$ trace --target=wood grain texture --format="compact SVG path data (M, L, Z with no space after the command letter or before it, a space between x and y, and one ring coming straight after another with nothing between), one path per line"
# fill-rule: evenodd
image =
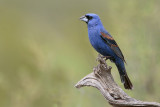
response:
M110 104L114 107L160 107L160 103L154 102L141 101L131 97L126 94L115 82L111 73L111 67L108 67L105 60L103 56L99 55L98 54L97 62L98 60L100 64L93 68L93 72L89 74L79 81L75 86L76 88L80 88L86 86L91 86L97 88L102 94L108 102Z

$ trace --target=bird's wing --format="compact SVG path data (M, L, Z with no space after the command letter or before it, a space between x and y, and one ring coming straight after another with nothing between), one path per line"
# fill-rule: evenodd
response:
M106 43L106 44L110 46L111 48L119 58L121 58L126 64L126 62L122 53L118 45L114 39L112 38L114 37L112 37L108 34L101 32L101 37Z

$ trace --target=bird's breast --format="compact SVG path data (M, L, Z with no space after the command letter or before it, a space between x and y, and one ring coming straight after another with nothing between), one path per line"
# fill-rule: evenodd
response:
M101 30L92 29L90 30L88 30L88 34L91 45L93 46L96 51L105 56L110 56L114 57L115 55L115 53L113 51L106 43L101 37L100 34L101 36L100 31Z

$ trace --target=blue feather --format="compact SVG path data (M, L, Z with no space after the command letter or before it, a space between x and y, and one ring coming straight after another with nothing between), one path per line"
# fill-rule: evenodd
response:
M90 14L86 14L86 15L81 17L81 20L85 21L87 23L88 29L88 34L91 45L93 46L95 50L104 56L110 56L110 60L114 62L116 65L118 69L120 75L121 81L126 89L132 89L132 87L133 87L131 82L127 75L124 63L125 61L124 57L121 51L116 42L113 38L103 26L103 25L98 15L91 13Z

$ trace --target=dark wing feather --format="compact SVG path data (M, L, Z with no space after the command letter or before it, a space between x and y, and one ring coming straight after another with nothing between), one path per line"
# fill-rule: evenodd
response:
M101 37L107 44L107 46L108 44L111 48L119 58L120 58L125 62L126 62L122 53L118 45L112 37L108 34L101 32Z

